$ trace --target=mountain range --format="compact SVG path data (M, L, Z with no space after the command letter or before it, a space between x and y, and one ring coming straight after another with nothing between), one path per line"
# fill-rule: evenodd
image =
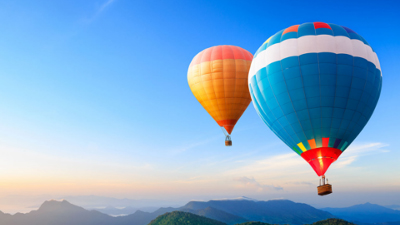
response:
M128 215L114 217L95 210L88 210L72 204L65 200L60 201L52 200L44 202L38 209L25 214L19 213L12 215L0 212L0 224L9 225L65 225L69 224L80 225L104 225L108 224L119 225L146 225L159 216L172 212L178 211L214 220L229 225L239 224L254 221L272 224L312 224L316 222L336 217L360 224L370 224L374 223L383 225L386 224L396 225L400 224L400 211L387 208L381 206L368 203L345 208L325 208L321 210L302 203L297 203L287 200L258 201L246 198L232 199L204 201L192 201L181 207L177 208L170 207L157 209L153 212L146 212L138 210ZM329 224L336 219L323 223Z
M205 202L193 201L180 208L160 208L153 212L144 212L139 210L132 214L124 216L113 217L94 210L88 210L72 204L65 200L59 201L52 200L44 202L38 209L25 214L19 213L12 215L0 212L0 224L15 225L65 225L69 224L80 225L104 225L108 224L119 225L146 225L159 216L165 213L175 211L187 212L219 221L231 225L248 221L258 221L274 223L284 223L297 224L310 223L324 219L333 217L330 213L316 209L308 205L287 200L255 201L244 199L237 199L235 200L216 200Z
M324 208L320 209L330 213L337 217L350 221L357 223L357 224L362 223L383 223L392 222L392 224L400 224L400 211L388 208L376 204L367 203L361 204L343 208Z
M200 210L208 208L208 214L204 214L204 216L218 220L228 224L241 223L247 221L257 221L276 224L288 223L293 224L302 224L311 223L329 218L335 217L331 214L302 203L297 203L287 200L256 201L244 199L240 199L236 200L212 200L207 202L193 201L176 210L190 212L196 214ZM217 210L225 212L224 217L222 217L220 213L214 212ZM207 216L212 213L218 217ZM230 215L234 215L236 217L228 216Z
M385 207L396 210L400 210L400 205L393 204L395 205L386 205Z
M220 222L216 220L210 219L203 216L199 216L191 213L182 212L178 211L173 211L175 212L166 213L158 217L149 223L149 225L195 225L199 224L204 225L227 225L224 223Z
M139 211L148 212L150 213L155 211L160 208L156 207L143 207L139 208L130 206L119 208L117 208L112 206L108 206L104 208L92 208L92 210L95 210L100 212L106 214L113 216L122 216L132 214L139 210Z
M170 213L166 213L158 217L152 221L149 225L228 225L216 220L211 219L201 216L190 213L178 211L175 211ZM309 225L353 225L355 224L339 219L331 219L333 218L325 220L316 222ZM236 225L270 225L272 224L261 222L256 221L247 222L238 224Z
M151 210L154 211L160 207L166 207L173 206L177 207L182 205L186 202L176 203L180 201L165 201L157 199L139 199L119 198L91 195L84 195L80 196L62 196L61 199L67 199L71 203L88 209L101 208L109 207L109 206L118 208L131 207L142 209L150 208L154 208L154 206L159 206Z

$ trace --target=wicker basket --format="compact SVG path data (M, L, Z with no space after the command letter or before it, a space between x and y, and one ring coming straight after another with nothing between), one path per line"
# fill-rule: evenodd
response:
M326 185L322 185L317 187L318 189L318 195L322 196L327 195L332 193L332 185L328 184L324 184Z

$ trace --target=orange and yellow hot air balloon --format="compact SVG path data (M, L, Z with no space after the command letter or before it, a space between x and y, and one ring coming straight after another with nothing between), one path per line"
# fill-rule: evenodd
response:
M223 45L221 46L216 46L203 50L194 57L188 69L188 82L191 90L196 98L223 130L226 136L225 145L232 146L230 135L235 125L248 106L251 100L247 83L250 66L253 57L251 53L244 49L236 46Z

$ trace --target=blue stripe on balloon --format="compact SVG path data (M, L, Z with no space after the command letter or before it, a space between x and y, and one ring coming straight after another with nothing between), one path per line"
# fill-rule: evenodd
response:
M317 146L321 146L321 137L330 137L329 147L339 146L343 151L349 146L363 128L372 114L380 95L381 85L381 72L374 64L362 58L344 54L324 53L309 53L296 57L291 57L270 64L252 77L249 86L254 105L258 113L265 123L291 148L302 142L306 148L311 149L307 141L315 138Z
M333 24L328 24L331 28L334 36L341 36L350 37L347 31L341 26L340 26Z

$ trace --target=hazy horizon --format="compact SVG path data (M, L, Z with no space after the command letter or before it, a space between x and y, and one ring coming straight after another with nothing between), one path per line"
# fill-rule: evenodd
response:
M175 208L180 207L191 201L229 200L239 199L243 197L259 201L280 200L288 200L300 203L305 203L317 208L324 208L326 207L339 208L368 203L380 205L383 206L394 205L396 204L386 204L385 201L380 201L379 198L383 196L377 196L374 200L376 201L361 201L347 204L343 204L338 202L326 202L326 204L322 204L318 201L312 200L298 201L286 198L272 198L268 199L252 198L248 196L238 196L234 197L230 196L210 198L206 198L199 196L196 198L183 197L183 198L172 199L136 198L118 198L107 196L96 196L92 195L76 196L44 196L12 196L0 197L0 211L4 213L14 214L17 213L27 213L33 210L37 210L44 202L53 200L60 201L65 200L72 204L88 209L104 208L110 206L118 208L129 207L140 208L153 207L157 208L164 207L173 207ZM339 193L348 196L352 194L347 193ZM392 193L385 193L389 195Z

